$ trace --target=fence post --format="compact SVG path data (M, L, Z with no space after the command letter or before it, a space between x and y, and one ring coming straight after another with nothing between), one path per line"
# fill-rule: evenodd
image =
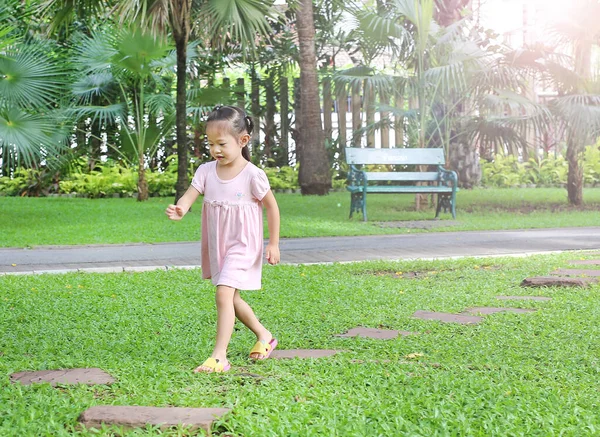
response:
M374 123L374 107L375 95L373 87L365 79L364 84L364 109L366 113L367 141L367 148L375 148L375 132L372 126Z
M395 148L402 148L404 145L404 116L396 114L394 118L395 142ZM395 93L395 106L397 109L404 110L404 102L403 95L399 93Z
M332 135L333 127L332 118L333 102L331 92L331 78L327 77L323 79L323 120L325 140L331 145L332 139Z
M238 78L236 84L236 89L235 93L237 97L237 106L245 110L245 87L244 78Z
M347 145L347 131L346 127L347 119L348 102L347 101L347 93L345 87L340 87L340 90L337 96L338 125L338 141L340 153L340 158L345 159L344 155L345 149Z
M251 140L252 146L252 154L259 152L260 140L260 92L259 87L260 85L258 76L256 71L254 67L252 67L251 72L251 111L254 124L254 129Z
M389 113L388 111L380 111L380 119L381 129L380 133L381 139L381 148L390 148L389 139L389 127L388 123ZM389 99L387 94L381 92L380 96L380 103L385 105L389 104Z
M266 159L273 158L273 148L275 140L275 117L276 107L274 83L275 70L271 70L266 80L266 100L265 104L266 108L265 121L265 141L263 154Z
M293 97L294 95L294 128L292 131L292 137L294 141L295 145L295 162L298 163L302 161L301 157L302 151L302 145L300 141L300 135L299 133L302 128L301 123L301 87L300 78L294 78L293 82L294 84Z
M289 132L289 95L288 78L285 76L280 76L280 122L281 130L280 143L285 159L285 165L289 165L289 138L288 140Z
M361 140L362 134L358 131L362 128L361 113L360 88L361 86L357 86L352 89L351 105L352 113L352 147L361 147Z

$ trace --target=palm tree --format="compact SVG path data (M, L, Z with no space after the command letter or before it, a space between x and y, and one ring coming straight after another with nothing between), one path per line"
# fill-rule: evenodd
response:
M297 160L300 164L299 175L299 183L303 195L323 195L328 194L331 184L330 166L325 146L323 128L321 122L321 116L318 79L317 72L315 46L315 33L312 0L300 0L296 14L300 56L299 64L300 68L300 79L301 95L299 129L299 141L296 145Z
M213 44L216 49L233 42L243 47L252 47L258 35L269 35L268 17L272 14L270 3L256 0L202 0L195 2L191 0L139 0L125 1L95 0L47 0L45 8L47 12L59 10L63 12L52 17L57 20L73 17L73 12L80 10L92 11L96 13L112 9L121 17L122 22L138 20L143 27L151 29L154 33L160 33L170 29L175 42L177 56L176 109L176 129L178 164L178 176L176 186L176 201L183 195L189 184L188 168L189 164L188 154L186 81L188 44L193 24L198 23L198 31L200 38Z
M600 3L596 0L579 0L569 11L561 21L555 24L554 28L560 49L566 50L572 53L570 68L576 75L564 75L564 68L554 69L559 72L561 76L555 78L559 85L559 96L550 103L553 112L566 129L567 151L566 155L569 165L567 188L569 203L579 207L583 202L583 169L580 161L585 145L593 143L600 134L600 94L598 90L599 86L591 77L591 54L592 46L600 43L600 26L597 19L600 13Z
M172 100L168 92L163 94L156 92L159 74L168 63L166 59L170 49L164 38L156 38L149 33L134 28L117 31L114 37L108 32L93 32L91 37L81 35L76 42L76 56L74 62L75 67L78 72L78 80L74 83L73 90L77 100L77 106L72 109L73 113L79 117L99 120L100 124L118 124L121 141L121 146L111 145L125 160L135 160L138 167L138 201L148 200L148 185L145 177L146 155L152 156L155 152L159 142L173 127ZM106 105L94 105L92 101L95 96L103 96ZM154 122L158 116L163 120L159 123Z
M380 109L406 121L409 140L419 147L445 147L448 162L452 162L453 149L465 147L471 149L477 144L522 144L525 128L532 124L540 131L548 117L548 111L514 91L525 88L526 78L507 49L490 50L480 41L472 36L465 37L465 21L459 21L447 27L440 27L434 19L435 11L433 0L399 0L385 8L358 11L358 21L364 28L366 38L386 43L396 68L394 73L367 68L356 68L337 74L337 82L351 87L361 80L370 83L380 94L389 95L399 92L417 104L408 109L380 104ZM368 128L377 128L392 122L384 120ZM514 108L514 114L504 114L506 108ZM473 182L462 180L468 186Z
M11 25L11 20L19 20L16 7L20 2L3 0L0 4L0 33L3 37L0 43L0 155L3 173L7 173L18 164L33 167L43 163L51 167L67 146L66 140L68 135L62 115L55 104L65 97L68 73L67 68L55 56L59 51L52 41L40 41L19 35L15 26Z

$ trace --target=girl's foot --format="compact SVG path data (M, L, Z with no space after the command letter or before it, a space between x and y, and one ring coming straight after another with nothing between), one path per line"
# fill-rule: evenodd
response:
M210 357L201 365L197 367L194 371L194 373L216 373L227 372L231 367L229 363L226 359L221 360L216 358Z
M257 352L252 352L256 349L258 344L260 343L264 345L268 348L271 341L272 341L273 337L270 331L266 331L259 336L257 336L257 341L250 354L250 358L255 360L260 359L262 358L262 354L261 354Z
M269 358L272 352L276 347L278 343L277 339L273 338L268 342L263 340L257 341L257 342L252 349L250 353L250 358L254 360L263 360Z

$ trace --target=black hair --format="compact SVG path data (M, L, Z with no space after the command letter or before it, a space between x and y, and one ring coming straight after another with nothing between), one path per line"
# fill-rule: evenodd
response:
M230 123L231 133L235 136L246 134L251 135L254 127L254 124L252 120L243 109L235 106L224 106L218 105L209 113L206 121L207 123L215 121L226 121ZM249 161L251 160L249 150L247 144L242 149L242 156Z

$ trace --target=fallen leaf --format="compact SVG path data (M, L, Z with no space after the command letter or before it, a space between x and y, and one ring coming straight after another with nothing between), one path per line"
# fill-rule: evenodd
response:
M411 353L407 355L404 357L407 359L414 359L425 356L421 353Z

